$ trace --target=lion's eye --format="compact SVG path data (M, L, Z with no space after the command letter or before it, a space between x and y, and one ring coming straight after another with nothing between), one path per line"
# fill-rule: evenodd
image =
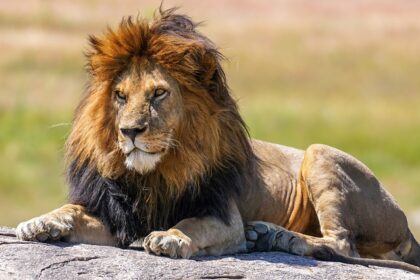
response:
M154 93L154 98L158 100L164 99L167 95L168 97L169 92L163 89L156 89Z
M124 95L121 91L117 90L114 91L114 92L116 99L119 103L123 103L122 104L126 102L127 98L128 97Z

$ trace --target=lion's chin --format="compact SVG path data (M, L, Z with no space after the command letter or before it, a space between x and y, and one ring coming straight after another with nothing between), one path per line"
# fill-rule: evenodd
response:
M127 155L125 162L126 167L131 170L133 170L133 169L142 174L144 174L153 170L154 170L157 164L160 160L161 158L161 154L159 153L148 153L138 149L134 149L131 153Z

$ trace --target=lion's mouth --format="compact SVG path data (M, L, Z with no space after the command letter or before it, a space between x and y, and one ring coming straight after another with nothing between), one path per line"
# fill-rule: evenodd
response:
M131 154L139 152L139 153L143 153L149 155L160 155L166 152L166 147L162 147L162 145L155 147L155 149L149 149L152 148L148 145L143 143L137 143L135 144L130 141L123 141L125 142L120 142L120 147L123 153L127 156Z
M137 147L135 147L130 153L138 151L151 155L158 155L164 152L164 149L160 151L147 151Z

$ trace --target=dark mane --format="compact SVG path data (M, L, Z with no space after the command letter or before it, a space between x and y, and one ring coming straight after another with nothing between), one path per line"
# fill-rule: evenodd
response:
M120 247L125 247L154 230L166 230L185 218L211 216L217 217L228 225L230 221L228 205L230 199L236 199L245 183L240 170L233 164L225 169L216 170L214 174L203 176L200 187L201 191L197 193L195 185L187 186L185 192L179 197L174 200L169 200L165 198L158 198L157 209L161 209L156 213L152 213L145 202L151 191L145 185L144 178L137 178L137 182L128 176L113 180L101 176L97 170L91 168L87 165L78 169L71 165L68 171L70 186L70 202L85 206L88 212L100 218L110 229L112 234L116 236Z

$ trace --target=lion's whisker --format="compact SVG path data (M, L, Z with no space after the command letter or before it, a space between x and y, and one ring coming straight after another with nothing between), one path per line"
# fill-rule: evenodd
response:
M50 124L49 129L65 126L69 126L72 124L70 123L59 123L51 125Z

